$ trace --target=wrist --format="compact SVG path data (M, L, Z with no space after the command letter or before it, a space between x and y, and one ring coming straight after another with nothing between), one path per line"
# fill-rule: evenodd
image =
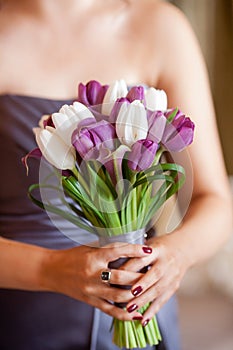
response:
M161 236L152 238L149 242L149 246L150 245L156 249L160 244L165 247L167 247L175 259L176 261L180 261L182 266L183 266L184 271L186 271L194 265L194 260L193 256L190 251L192 249L189 244L186 244L186 239L184 239L182 231L176 230L171 233L165 234Z
M183 259L186 269L187 270L188 270L193 267L196 263L196 258L194 252L192 248L192 242L189 238L182 229L178 229L168 235L171 237L171 238L174 248L181 257Z
M61 253L59 250L53 250L47 249L42 253L41 260L41 264L39 274L38 282L40 290L54 292L58 292L58 285L59 287L57 268L56 269L57 263L57 262Z

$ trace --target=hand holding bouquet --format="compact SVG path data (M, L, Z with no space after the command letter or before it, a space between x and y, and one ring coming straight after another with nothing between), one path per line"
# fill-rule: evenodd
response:
M65 105L56 113L42 118L38 128L34 129L37 143L39 148L29 153L24 159L26 165L28 156L42 156L57 170L60 186L57 190L57 195L62 198L65 208L54 207L51 203L42 202L35 198L33 191L37 188L51 188L49 184L33 184L29 190L29 196L40 207L57 214L86 230L95 234L106 243L112 239L121 241L125 235L146 228L155 214L168 198L177 192L184 182L185 178L184 170L180 165L165 162L163 154L168 152L179 152L191 143L193 138L194 125L190 119L177 109L167 110L167 98L165 92L141 86L134 86L128 89L124 81L117 81L109 86L102 86L98 81L91 81L85 85L79 83L78 98L71 106ZM161 337L154 317L146 327L142 327L139 321L134 322L114 320L114 343L121 347L131 348L157 344ZM149 305L145 305L143 309L139 310L142 314Z

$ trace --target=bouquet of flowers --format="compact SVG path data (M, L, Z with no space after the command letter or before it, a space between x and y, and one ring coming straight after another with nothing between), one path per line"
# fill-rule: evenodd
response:
M189 145L193 139L194 123L178 109L167 109L167 97L165 92L152 87L136 86L128 88L124 80L119 80L109 86L103 85L96 81L90 81L86 85L79 83L77 100L71 105L64 105L58 112L51 115L42 117L38 127L34 129L36 140L39 148L32 151L23 159L26 166L28 157L42 157L54 167L59 181L58 195L62 196L63 208L57 207L48 202L41 201L32 194L34 190L43 187L52 187L48 184L33 184L29 189L29 195L32 201L43 209L57 214L70 221L79 227L97 235L102 245L112 241L123 241L133 233L138 232L143 233L155 214L168 198L177 192L184 182L185 178L185 171L179 164L165 162L164 153L179 152ZM120 347L132 348L137 347L144 348L146 344L156 345L161 338L155 317L144 328L139 321L121 321L114 319L114 343ZM148 305L138 311L143 313Z

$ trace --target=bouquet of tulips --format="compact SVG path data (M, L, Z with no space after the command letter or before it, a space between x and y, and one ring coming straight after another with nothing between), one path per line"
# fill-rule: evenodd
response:
M121 236L131 232L146 228L155 214L168 198L177 192L184 182L185 178L184 170L180 165L173 163L167 163L162 156L165 153L180 152L193 141L194 123L178 109L167 109L167 97L165 92L152 87L136 86L128 88L124 80L119 80L109 86L103 85L96 81L91 81L86 84L79 83L77 100L71 105L64 105L58 112L51 115L42 117L38 127L34 129L36 140L39 148L32 151L23 159L27 167L27 158L31 156L43 156L56 170L60 185L57 195L62 196L63 208L57 207L48 202L38 200L33 194L34 190L42 187L49 188L49 184L34 184L29 189L29 196L35 203L46 210L57 214L85 230L95 234L99 237L116 237L121 241ZM155 317L146 327L142 327L140 321L130 322L114 320L114 343L120 347L131 348L137 347L142 348L148 345L156 345L161 338ZM138 312L144 312L147 305Z

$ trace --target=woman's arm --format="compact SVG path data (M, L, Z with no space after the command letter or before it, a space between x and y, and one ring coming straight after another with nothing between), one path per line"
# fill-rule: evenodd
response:
M145 263L152 264L152 268L132 287L132 294L141 291L136 298L132 299L128 305L129 310L133 303L139 307L149 301L154 300L149 309L144 315L142 323L151 318L178 288L185 272L192 266L210 257L224 244L229 236L232 225L232 203L217 130L213 105L206 69L197 41L184 16L172 6L158 2L154 22L154 28L148 40L152 41L154 36L159 41L160 53L160 71L159 82L155 86L164 89L167 93L170 107L178 106L185 114L189 115L196 125L194 142L189 149L191 167L184 164L187 174L187 187L182 191L188 191L191 182L193 182L193 188L190 205L181 226L170 234L152 239L149 244L153 247L153 255L142 260L134 259L127 263L124 268L136 271L142 267ZM182 162L180 155L175 161ZM151 72L153 72L153 62L151 62ZM149 84L153 84L153 75Z
M183 245L187 248L192 247L189 257L192 264L209 257L224 243L229 236L232 223L232 205L231 194L226 173L219 139L213 104L206 67L197 41L187 21L181 12L171 6L165 7L164 11L167 17L165 21L169 24L167 30L164 34L166 45L164 51L163 66L158 84L167 91L170 106L177 106L194 120L195 126L194 142L189 148L192 171L186 167L188 184L190 177L193 177L193 190L191 203L187 214L184 219L182 227L176 232L182 236ZM200 247L200 241L203 248Z
M131 294L129 290L115 288L103 283L100 278L101 271L106 270L110 261L118 259L120 257L146 257L150 252L143 250L143 246L126 244L122 243L110 245L103 248L97 248L84 246L63 250L53 250L0 238L0 288L27 290L30 291L45 291L61 293L71 297L85 302L100 309L104 312L114 317L124 320L133 320L131 318L141 316L136 311L130 314L108 302L128 302L131 298ZM137 280L141 277L140 273L113 270L110 283L123 285L128 284L135 284Z
M43 265L49 250L45 248L35 246L14 241L0 237L0 288L21 289L25 290L38 291L47 290L46 286L43 281Z

